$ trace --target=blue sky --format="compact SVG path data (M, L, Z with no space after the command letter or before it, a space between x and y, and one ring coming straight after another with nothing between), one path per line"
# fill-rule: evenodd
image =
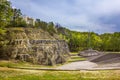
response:
M81 31L93 31L97 33L105 33L120 32L120 0L9 0L12 2L12 6L21 9L22 13L26 15L34 18L38 18L44 21L49 22L53 21L55 23L60 23L61 25L66 27L72 30Z

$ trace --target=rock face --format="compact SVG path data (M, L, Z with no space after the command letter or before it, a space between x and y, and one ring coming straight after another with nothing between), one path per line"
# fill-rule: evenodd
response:
M9 30L9 33L13 32L11 40L9 42L8 47L10 47L9 54L11 54L11 58L18 59L24 61L26 61L34 63L49 65L53 65L66 62L69 57L69 49L67 43L63 40L58 40L58 38L56 38L52 36L51 36L46 32L43 31L43 32L38 29L31 29L33 28L28 29L20 28L19 30L13 29Z

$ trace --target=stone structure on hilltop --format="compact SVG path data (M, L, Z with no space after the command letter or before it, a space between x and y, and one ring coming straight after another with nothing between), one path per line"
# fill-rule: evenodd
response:
M34 27L35 23L35 19L29 17L24 15L23 17L23 21L24 19L26 23L30 25L33 25Z

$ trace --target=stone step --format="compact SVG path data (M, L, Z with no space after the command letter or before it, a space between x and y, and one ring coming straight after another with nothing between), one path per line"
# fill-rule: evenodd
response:
M116 58L120 57L120 54L107 54L100 56L90 61L93 62L99 62L107 60L114 58Z

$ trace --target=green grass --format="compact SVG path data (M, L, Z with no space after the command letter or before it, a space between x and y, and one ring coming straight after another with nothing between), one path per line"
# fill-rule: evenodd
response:
M70 62L81 61L86 60L86 59L80 56L79 57L77 52L72 52L70 53L71 55L71 59L68 60L68 62Z
M68 63L71 62L82 61L87 59L79 56L78 57L78 53L76 52L72 52L70 53L71 57L68 61Z
M79 53L75 52L71 52L70 54L73 55L77 55Z
M27 70L13 70L9 69L11 70L7 69L9 70L5 69L0 69L0 80L120 80L120 70L114 70L98 71L43 71Z
M110 54L114 54L112 53L116 54L120 54L120 52L105 52L103 53Z
M57 66L52 66L38 65L27 62L15 61L0 61L0 67L7 67L11 68L12 67L18 67L22 68L20 67L25 68L52 68Z
M79 56L71 56L71 58L67 61L69 62L73 62L86 60L87 59Z
M78 52L72 52L69 54L78 54Z

